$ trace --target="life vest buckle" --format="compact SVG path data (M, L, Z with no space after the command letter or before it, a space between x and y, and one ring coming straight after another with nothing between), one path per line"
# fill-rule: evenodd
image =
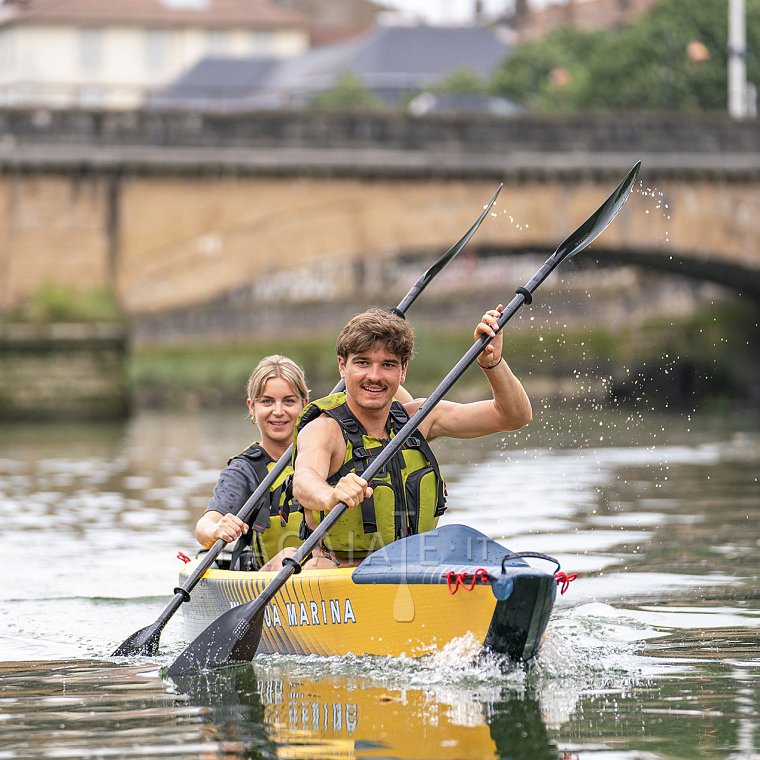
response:
M391 408L390 413L391 417L398 423L402 426L407 422L409 418L407 412L402 408L397 408L395 404Z
M351 417L345 417L338 420L340 425L348 432L354 434L359 433L360 431L359 423Z

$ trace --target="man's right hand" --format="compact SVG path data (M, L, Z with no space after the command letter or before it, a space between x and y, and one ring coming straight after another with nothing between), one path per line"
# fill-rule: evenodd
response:
M341 502L345 503L349 508L353 508L372 495L373 489L369 486L367 481L354 473L349 473L340 479L333 489L332 505L331 508Z

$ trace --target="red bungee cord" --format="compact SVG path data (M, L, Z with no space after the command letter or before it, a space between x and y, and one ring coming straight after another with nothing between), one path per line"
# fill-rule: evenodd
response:
M451 594L455 594L460 586L467 591L472 591L479 580L482 583L488 583L490 579L487 572L484 568L477 568L472 575L472 579L469 585L467 585L467 579L470 574L467 572L456 573L455 571L448 571L445 575L447 581L448 589Z
M577 578L577 573L568 574L562 571L559 571L554 574L557 584L561 586L560 591L562 595L568 590L569 584Z
M449 592L453 595L457 592L460 586L467 591L473 590L478 581L482 583L488 583L490 579L487 572L484 568L477 568L472 576L472 579L468 585L467 580L470 574L467 572L456 573L455 571L448 571L445 575ZM560 587L560 592L563 596L568 589L571 582L577 579L577 573L568 574L563 571L558 571L553 575L557 583Z

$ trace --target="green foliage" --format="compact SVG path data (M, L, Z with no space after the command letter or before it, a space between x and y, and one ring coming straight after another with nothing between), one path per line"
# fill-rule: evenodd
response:
M464 67L451 72L448 76L429 88L433 92L447 93L454 94L485 94L488 89L488 85L471 69Z
M494 73L491 89L496 94L512 98L535 111L551 111L564 110L570 106L585 77L584 61L591 55L600 35L568 29L560 29L544 41L523 45ZM567 72L570 78L569 84L563 87L552 78L553 73Z
M685 394L682 399L691 403L707 397L743 398L757 378L756 346L757 315L750 305L725 303L680 319L656 317L642 324L588 326L581 322L561 327L551 318L523 324L516 320L506 335L506 356L528 389L540 388L539 394L551 393L580 377L613 379L618 395L625 391L631 401L642 394L636 383L648 382L650 390L643 394L648 404L673 400L676 390L665 387L673 378L688 379L691 372L695 397ZM130 387L137 406L186 407L232 405L244 412L244 389L251 370L263 356L284 351L305 369L313 399L328 393L339 380L335 355L335 329L316 329L310 337L288 337L285 345L276 338L238 343L178 346L134 346L130 356ZM417 354L410 367L406 387L413 396L426 397L472 345L472 334L465 329L416 328ZM486 387L480 370L473 366L447 395L447 399L463 401L482 398Z
M316 95L310 103L310 107L317 110L338 111L376 111L383 110L384 105L381 99L365 87L361 79L354 74L346 73L339 77L332 88Z
M135 347L131 355L130 386L139 403L150 405L184 406L192 399L209 406L220 403L244 403L244 390L251 371L262 357L284 351L304 368L314 397L327 394L338 380L333 334L304 339L289 338L286 348L277 340L242 343L177 346Z
M49 284L45 284L35 293L25 308L10 315L7 321L14 322L51 323L56 322L115 322L122 321L123 317L110 289L103 287L98 287L82 292L71 287Z
M535 111L678 111L685 112L725 110L727 101L727 54L728 10L726 0L663 0L645 18L625 29L600 32L585 32L567 28L559 30L544 40L522 46L497 71L492 81L492 89L495 93L514 98ZM749 81L760 81L760 0L746 0L746 17ZM706 51L708 55L704 60L693 54Z

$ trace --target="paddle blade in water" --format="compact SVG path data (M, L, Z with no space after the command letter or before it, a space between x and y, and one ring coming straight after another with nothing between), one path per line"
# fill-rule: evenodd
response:
M155 656L158 652L160 636L163 625L155 623L134 633L125 640L112 654L112 656L134 656L138 655L147 656Z
M263 622L263 605L256 605L255 600L229 610L211 623L177 658L168 669L168 676L183 675L206 670L235 662L246 662L252 660L256 653L261 639ZM251 614L251 608L257 606L261 609Z
M581 251L597 238L609 225L622 207L629 195L634 183L641 165L640 161L634 165L620 184L599 209L580 227L561 243L551 258L555 265Z

